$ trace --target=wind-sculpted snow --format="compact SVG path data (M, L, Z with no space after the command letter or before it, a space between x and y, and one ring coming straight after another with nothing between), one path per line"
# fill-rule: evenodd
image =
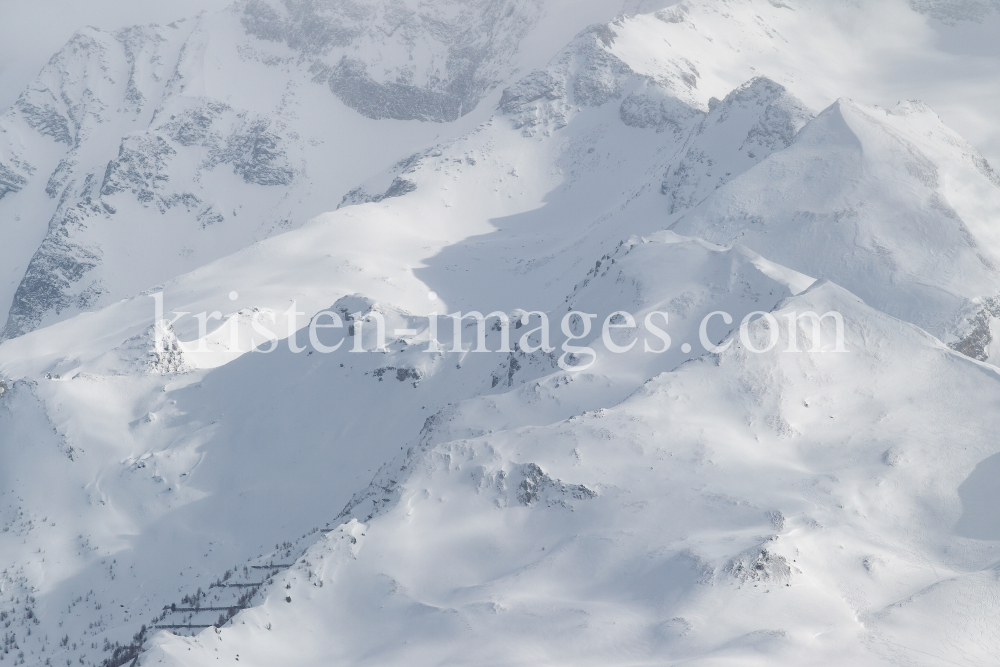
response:
M612 341L623 346L636 339L640 344L624 354L608 350L598 326L586 343L596 351L597 361L584 377L599 378L604 387L595 390L591 381L561 372L555 359L558 354L526 353L518 348L504 359L482 391L489 395L472 406L444 408L424 421L415 445L396 460L385 465L368 488L353 497L336 520L356 519L366 523L397 500L400 481L422 453L440 443L530 424L543 424L626 397L637 383L704 353L704 349L685 353L676 340L698 341L700 324L711 311L722 308L738 321L754 310L770 310L782 300L807 288L813 281L808 277L775 265L742 248L723 248L663 231L648 238L631 238L597 261L565 299L566 309L601 313L601 318L610 317L606 304L628 311L640 324L651 311L666 312L675 344L660 355L646 352L637 328L617 330ZM718 321L705 331L713 343L724 338L733 328ZM495 328L488 333L488 347L497 348ZM553 321L560 316L561 309L552 312Z
M272 354L243 354L243 361L224 364L208 375L198 369L206 355L226 353L234 320L242 322L244 334L257 322L276 321L279 314L243 308L209 336L203 352L191 343L181 345L173 328L165 330L159 347L144 315L137 320L138 331L106 353L54 366L38 391L81 466L73 475L110 464L117 476L88 501L88 511L108 512L106 521L179 521L198 532L204 520L212 556L200 576L214 580L249 554L266 553L262 562L291 562L261 547L285 539L284 519L260 522L259 517L293 516L297 531L334 522L339 506L352 516L393 506L392 465L384 466L371 490L350 499L382 462L452 440L457 432L474 438L513 419L522 424L542 424L623 398L634 390L637 377L648 378L689 358L675 346L666 354L615 355L594 343L602 359L595 384L559 370L554 355L517 354L523 362L506 383L493 383L493 374L510 357L500 354L468 354L456 365L457 354L429 354L426 341L427 320L363 297L346 295L331 305L349 327L364 319L365 347L375 348L373 312L385 317L387 332L411 328L417 333L390 341L386 354L352 355L347 346L338 354L292 354L283 340ZM652 239L630 239L600 263L595 273L576 276L580 287L569 297L576 308L606 309L608 304L631 308L640 321L648 310L668 310L675 335L696 341L699 322L711 308L726 307L738 318L755 309L767 309L809 283L808 278L781 269L744 250L720 248L667 233ZM216 622L220 612L207 602L205 612L169 612L163 619L161 606L180 602L175 585L188 586L162 563L185 560L190 543L161 544L159 529L151 529L149 546L115 554L116 569L97 575L97 560L74 561L70 568L105 581L96 602L112 608L123 602L116 591L128 589L133 573L161 592L144 596L140 605L126 602L128 622L115 621L113 633L69 623L64 630L75 641L126 641L145 623ZM592 485L550 471L543 462L529 461L485 469L482 483L496 503L510 507L561 507L566 510L598 498ZM112 399L115 427L80 431L62 426L67 415L52 403L53 396L113 396L117 385L158 388L138 405L127 407ZM247 450L242 445L250 435L283 441L285 472L271 477L276 485L249 492L232 479L260 479L274 473L276 463L269 448ZM448 424L448 414L462 415L446 405L480 394L504 412ZM229 516L237 504L256 519L232 533L231 547L219 544L217 520ZM123 494L162 492L141 516L119 515ZM372 423L355 419L371 403L393 404L393 418ZM326 413L330 421L293 445L284 435ZM54 496L43 511L60 524L67 508ZM103 553L113 542L89 532L92 552ZM286 473L298 477L304 497L283 488ZM319 536L313 532L291 547L291 560ZM499 349L499 332L491 326L486 340L489 349ZM342 465L345 458L362 455L365 469ZM451 348L447 320L438 328L445 349ZM88 592L67 580L68 600ZM304 328L293 339L313 352ZM328 245L312 241L305 246L325 256ZM192 595L205 584L185 569L196 584L182 594ZM191 317L175 325L189 338ZM294 254L297 262L312 262L300 247ZM314 449L314 437L324 438L323 454ZM302 516L302 503L310 504L316 512ZM550 316L557 321L564 308L557 304ZM100 409L92 414L101 422L108 414ZM109 579L116 572L130 572L130 577ZM131 452L137 437L144 452ZM359 440L369 444L361 451L352 447ZM413 452L400 448L414 438ZM708 331L720 339L728 329ZM44 329L17 340L46 335ZM347 477L330 477L337 468ZM556 329L552 342L563 343ZM647 279L656 270L660 280ZM233 417L218 418L219 410Z

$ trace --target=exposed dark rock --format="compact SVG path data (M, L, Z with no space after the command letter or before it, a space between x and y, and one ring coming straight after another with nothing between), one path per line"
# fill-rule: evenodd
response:
M0 200L9 193L15 193L21 190L27 183L27 179L23 176L1 163L0 164Z
M631 93L622 102L619 113L621 121L630 127L653 128L658 132L669 130L678 135L689 130L693 123L702 117L703 113L669 94L653 88L641 93Z
M16 337L33 330L40 324L45 314L51 312L59 313L64 309L71 306L86 308L104 292L99 283L95 282L81 289L80 284L86 273L98 265L101 257L99 250L84 247L73 242L70 231L75 227L82 226L87 216L104 214L103 208L93 203L82 203L67 211L56 224L51 226L48 234L30 261L27 270L16 291L0 340Z
M233 110L228 105L218 102L209 101L202 105L171 117L168 121L160 125L158 129L166 134L174 141L183 146L206 145L213 122L224 113Z
M343 0L335 5L304 0L286 0L281 10L277 10L268 3L261 0L251 0L246 4L241 20L247 32L262 39L286 43L291 48L308 56L320 55L328 52L331 48L348 45L363 32L363 23L375 19L375 9L368 3Z
M288 164L287 156L282 147L282 138L270 131L271 120L259 117L227 137L224 146L212 152L208 161L212 165L226 163L232 165L235 172L241 176L247 183L263 185L289 185L295 177L295 172Z
M743 143L766 148L771 152L788 147L803 124L814 115L781 85L764 77L757 77L728 94L719 106L717 123L723 123L736 106L748 107L753 106L762 108L759 121L750 128Z
M243 6L242 23L248 33L261 39L283 43L302 57L313 61L311 70L317 83L325 83L347 105L367 117L442 122L451 121L470 111L503 78L507 61L537 19L540 9L535 3L523 3L512 0L465 0L419 5L415 11L398 2L359 2L345 0L335 3L323 3L312 0L284 0L281 4L260 0L250 0ZM409 58L372 71L357 55L352 47L371 39L409 52ZM420 76L424 83L413 83Z
M364 63L345 57L331 72L329 82L330 89L347 105L369 118L450 122L463 115L463 97L447 91L438 91L394 82L378 83L368 76Z
M792 571L786 559L782 556L773 553L763 547L757 547L739 555L728 564L725 571L743 583L763 583L786 584L790 582Z
M518 114L526 110L527 105L543 100L554 101L564 96L565 90L562 82L546 71L536 70L503 91L498 107L501 112L509 115Z
M969 21L980 23L990 15L1000 9L1000 5L994 0L909 0L909 4L915 11L926 14L948 25L954 25L961 21Z
M72 158L63 158L59 163L47 182L45 192L51 198L56 198L63 192L70 177L71 177L73 168L77 166L77 161Z
M35 96L29 98L25 93L15 102L15 108L19 111L29 126L41 134L52 137L58 142L73 146L74 138L70 126L70 120L58 110L54 104L48 102L40 103L35 101ZM55 101L51 91L45 90L44 93Z
M209 149L209 155L203 166L210 169L222 164L229 164L247 183L265 185L289 185L294 179L296 171L290 166L285 148L286 140L272 129L273 121L266 117L257 117L250 120L226 104L210 101L172 117L157 128L181 146L203 146ZM219 119L226 119L218 127L214 127ZM235 130L227 131L231 125L235 126Z
M224 222L225 217L215 209L212 205L198 213L197 219L203 229L208 227L208 226Z
M988 349L993 337L990 328L990 318L1000 318L1000 297L992 297L985 300L982 306L972 319L972 328L962 339L950 345L951 348L967 356L985 362L988 358Z
M115 39L120 43L129 66L129 74L123 101L126 108L138 113L146 102L146 98L139 88L137 67L144 52L152 42L154 54L159 46L166 43L166 39L155 31L142 26L133 26L115 32ZM154 55L151 61L155 62L158 58Z
M412 381L414 388L423 377L423 373L419 369L408 367L387 366L378 368L372 371L372 375L382 381L390 372L395 371L394 376L399 382Z
M414 191L417 189L416 183L410 180L396 177L385 192L377 194L368 194L362 185L352 190L344 196L338 208L347 205L352 205L382 201L387 198L398 197Z
M583 500L595 498L597 494L590 489L583 485L566 484L549 476L535 463L528 463L515 465L511 474L507 476L516 484L516 493L518 502L524 505L529 506L541 500L545 500L549 505L556 504L565 505L565 501L560 497L565 496L579 500Z
M154 134L127 137L120 146L117 159L110 161L107 166L100 193L103 196L129 191L146 204L154 199L154 190L162 190L163 185L169 181L168 170L169 159L177 154L164 138Z
M604 49L601 45L607 45L613 37L613 33L608 26L600 25L586 29L577 42L576 56L579 60L578 67L579 73L573 82L572 90L574 101L583 106L600 106L612 100L622 98L627 81L634 73L628 65Z
M670 198L669 213L675 213L694 206L715 190L776 151L790 146L798 131L814 115L782 86L764 77L757 77L729 93L724 100L716 102L698 124L684 156L668 170L661 185L661 192ZM719 143L718 132L727 132L727 143Z

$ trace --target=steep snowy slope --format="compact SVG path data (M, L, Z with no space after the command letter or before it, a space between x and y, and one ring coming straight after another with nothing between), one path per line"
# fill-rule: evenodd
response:
M677 346L662 354L643 352L644 342L623 356L596 345L597 365L577 382L564 372L553 380L565 335L553 332L554 354L476 354L472 331L464 335L464 352L453 353L450 322L439 323L442 354L428 353L426 318L409 317L352 296L333 304L335 313L382 312L390 332L402 326L416 330L410 340L393 340L386 354L351 354L351 341L335 354L317 354L304 330L296 342L308 351L296 355L284 346L269 354L249 354L209 374L122 376L101 361L63 370L58 379L14 382L4 400L2 439L7 462L5 487L53 527L40 530L19 526L22 543L5 552L5 563L31 563L31 550L58 553L58 567L45 567L43 576L11 571L5 591L11 604L29 591L37 600L31 616L59 620L61 631L82 647L132 633L158 616L160 608L207 585L251 556L270 553L270 546L328 523L384 461L391 459L425 422L449 404L476 394L494 395L518 387L517 395L497 401L536 404L511 414L518 424L543 423L622 399L646 379L693 356ZM739 319L752 310L767 310L811 281L742 250L727 250L667 233L647 242L636 239L623 246L570 299L576 308L593 309L608 317L607 304L629 309L641 323L653 309L668 312L673 334L697 341L699 324L712 308L725 308ZM63 493L48 493L30 482L31 472L43 465L64 472ZM51 425L51 440L15 459L19 439L42 424ZM20 644L40 655L75 655L37 635L37 642L22 636ZM74 611L73 601L82 596L93 604L124 610L87 616ZM206 603L207 618L161 619L159 624L216 622L221 607ZM61 526L100 525L101 530L74 535L57 530ZM367 320L365 345L374 348L374 320ZM486 347L499 350L499 334L490 328ZM716 341L729 330L720 323L707 333ZM373 404L387 411L373 422ZM132 592L140 580L144 593L137 599ZM657 271L661 280L647 281L649 271ZM561 318L561 308L550 313L555 323ZM658 350L663 341L646 335Z
M237 16L226 14L197 22L197 26L131 30L118 34L82 33L52 62L4 119L11 142L37 142L35 134L47 135L56 145L40 152L25 148L9 159L27 161L18 155L51 155L17 193L4 197L12 244L6 265L18 290L6 293L11 306L4 334L10 338L67 315L112 302L290 227L333 205L327 187L346 188L358 172L398 158L412 140L416 145L434 136L430 128L397 126L391 129L360 118L309 80L309 74L286 56L251 51L245 36L240 38ZM356 153L363 144L369 154L347 168L338 157L341 150ZM258 81L252 95L229 76L236 73ZM47 223L48 231L39 247L29 249ZM372 142L375 133L398 141Z
M80 34L6 117L11 145L0 158L6 224L11 225L7 279L0 300L12 302L3 335L11 337L72 314L116 301L327 210L362 176L404 157L442 131L434 124L390 121L367 124L356 109L374 118L455 118L518 72L537 67L552 56L552 37L570 36L589 21L604 20L610 8L596 0L567 10L565 3L477 3L422 6L244 2L221 14L160 29L138 28L111 35L92 31ZM833 10L827 5L794 8L762 2L736 2L724 10L710 2L662 6L642 2L614 8L624 16L583 33L545 69L527 78L500 105L529 130L539 119L530 98L556 101L547 111L558 128L574 105L599 106L614 101L625 124L686 134L712 102L758 74L796 88L796 94L813 106L824 106L847 89L868 88L879 49L851 41L856 22L828 35L830 53L862 52L846 66L830 68L800 26L825 19ZM665 166L667 185L693 204L706 193L683 180L684 163ZM909 36L925 39L917 16L900 8L897 43ZM863 7L857 21L877 21L880 10ZM806 116L792 103L789 123L795 129ZM899 72L878 72L876 80L899 81ZM696 145L691 156L718 157ZM39 132L56 145L35 146ZM457 137L475 123L445 131ZM254 80L252 93L241 83Z
M839 97L876 101L901 89L899 58L917 53L930 81L959 61L930 47L926 19L901 1L863 5L759 1L363 3L239 2L228 11L167 27L79 34L0 122L0 263L11 308L0 358L0 611L5 627L4 660L105 665L216 662L389 663L627 662L941 664L934 655L974 664L995 651L961 616L961 599L993 618L990 504L992 368L951 352L914 322L980 360L997 359L996 178L980 154L918 102L885 110ZM476 324L467 320L456 352L448 312L547 313L553 350L529 352L521 338L540 318L512 327L509 353L493 317L482 335L489 353L475 352ZM808 320L796 330L800 354L787 353L787 312L834 309L844 316L848 352L836 352L828 317L822 351L811 351ZM736 328L745 316L775 310L783 338L768 354L748 354ZM596 314L589 334L569 342L560 322L571 309ZM310 340L309 323L336 321L344 324ZM620 309L611 343L601 339L604 319ZM378 317L385 319L387 349L375 352ZM429 352L432 311L443 351ZM672 345L662 345L646 322L661 323ZM762 347L768 339L759 319L749 341ZM170 325L152 326L157 298ZM717 357L704 352L726 337L733 343Z
M891 112L842 100L831 106L803 129L791 147L773 155L720 190L672 226L676 231L723 243L738 240L780 262L812 275L842 283L875 307L917 324L939 336L964 332L969 326L958 319L978 303L995 295L1000 286L997 262L1000 255L1000 179L973 148L943 125L933 112L918 103L904 103Z
M833 352L834 321L823 324L826 351L789 353L786 328L772 352L754 355L734 334L726 351L654 378L622 404L531 429L482 430L482 424L511 418L519 407L484 398L460 404L426 426L419 443L378 477L372 488L399 500L347 515L353 520L320 540L289 570L276 577L262 606L239 615L234 625L190 639L159 637L145 664L272 664L291 650L300 664L386 664L404 660L430 664L626 664L683 660L690 664L986 664L997 644L981 632L997 618L995 560L989 544L955 536L951 528L963 516L957 488L978 463L998 453L991 416L1000 396L998 373L949 350L920 330L871 309L827 282L785 303L773 314L783 326L789 313L838 311L847 319L846 352ZM764 348L770 335L761 319L748 332L751 345ZM936 627L913 623L919 617L935 618ZM942 616L940 607L968 612ZM811 328L799 326L800 346ZM570 383L588 382L584 371Z
M280 4L241 1L224 13L159 28L136 27L111 34L91 29L78 33L0 121L0 203L8 244L1 259L7 273L0 302L11 305L2 336L12 338L48 323L121 299L330 210L361 175L371 174L433 140L442 128L411 119L454 121L474 110L476 103L521 64L540 65L552 54L529 44L517 59L512 53L540 20L538 3L487 3L450 10L435 4L420 15L399 6ZM364 73L391 61L399 64L389 83L377 82ZM585 25L594 8L587 8L567 27L574 32ZM472 118L447 131L461 135L476 124Z
M733 91L723 100L714 104L691 139L683 158L669 169L660 189L670 200L668 213L672 215L699 203L716 189L744 172L775 151L787 148L803 125L812 118L812 113L781 86L765 78L758 77Z

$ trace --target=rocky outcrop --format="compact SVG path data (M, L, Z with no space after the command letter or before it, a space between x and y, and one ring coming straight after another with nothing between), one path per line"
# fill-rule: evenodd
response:
M0 199L10 193L15 193L21 190L27 183L26 177L0 162Z
M249 121L240 123L235 131L227 136L225 140L212 145L209 157L204 164L209 168L224 164L231 165L234 171L242 177L246 183L269 186L289 185L297 174L290 165L285 146L287 142L272 130L272 120L265 118L256 118Z
M177 152L160 136L149 134L145 135L128 137L121 144L117 158L109 162L106 169L100 192L103 197L122 192L131 192L139 201L147 203L153 201L156 191L161 190L170 179L168 173L168 165Z
M329 71L329 87L346 104L363 115L375 119L392 118L402 120L415 120L445 122L453 121L463 115L463 97L448 90L439 91L395 82L380 83L368 76L366 64L361 61L345 57L337 66ZM476 105L472 103L466 112Z
M423 152L415 154L396 163L387 174L383 174L367 181L348 192L342 199L337 208L366 203L379 202L385 199L403 196L417 189L417 184L413 179L414 175L430 152ZM441 151L433 151L439 155Z
M773 584L782 585L790 582L793 571L786 558L771 551L762 546L751 549L740 554L730 561L725 568L725 572L744 584Z
M379 202L385 199L402 196L416 190L417 186L415 182L400 177L396 177L384 192L372 194L368 193L363 186L356 187L345 195L338 207L367 203Z
M296 176L296 171L291 165L287 149L290 139L281 134L274 119L239 111L226 104L211 99L172 116L155 128L161 132L182 147L202 147L207 149L208 156L201 164L202 169L213 169L221 165L228 165L249 184L268 185L289 185Z
M651 128L659 132L670 131L681 138L705 115L681 92L696 87L697 71L688 61L676 63L669 75L656 78L636 72L612 52L620 22L590 26L575 37L546 70L536 70L503 91L498 110L509 117L511 124L529 135L535 132L534 128L551 126L554 130L565 126L575 107L598 107L613 102L619 102L619 115L622 122L630 127Z
M73 146L74 138L69 119L58 110L55 104L56 100L48 89L40 91L31 91L39 93L35 95L22 95L14 105L17 110L25 120L28 125L40 134L51 137L57 142ZM51 99L44 99L47 95Z
M623 123L631 127L652 128L659 132L669 131L678 136L690 130L691 126L704 116L702 112L681 101L658 86L646 84L642 91L629 94L622 102L620 109L620 117Z
M989 357L989 347L993 340L993 332L991 328L991 322L1000 318L1000 297L991 297L983 300L982 304L971 318L970 327L963 337L950 345L951 348L965 355L980 361L987 361Z

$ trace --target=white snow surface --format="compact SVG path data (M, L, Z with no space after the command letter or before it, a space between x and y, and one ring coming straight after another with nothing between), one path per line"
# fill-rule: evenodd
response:
M227 9L162 26L79 30L0 119L0 567L0 663L40 665L537 665L989 665L1000 655L998 588L1000 431L1000 181L986 158L997 159L1000 56L989 44L997 3L975 0L852 3L787 0L479 0L352 2L241 0ZM509 352L498 327L486 326L480 353L473 319L454 332L448 313L502 312L511 320ZM525 351L526 344L541 312L550 318L551 350ZM559 327L569 311L597 314L590 329ZM386 349L374 351L378 320L385 322ZM170 325L153 326L158 299Z

